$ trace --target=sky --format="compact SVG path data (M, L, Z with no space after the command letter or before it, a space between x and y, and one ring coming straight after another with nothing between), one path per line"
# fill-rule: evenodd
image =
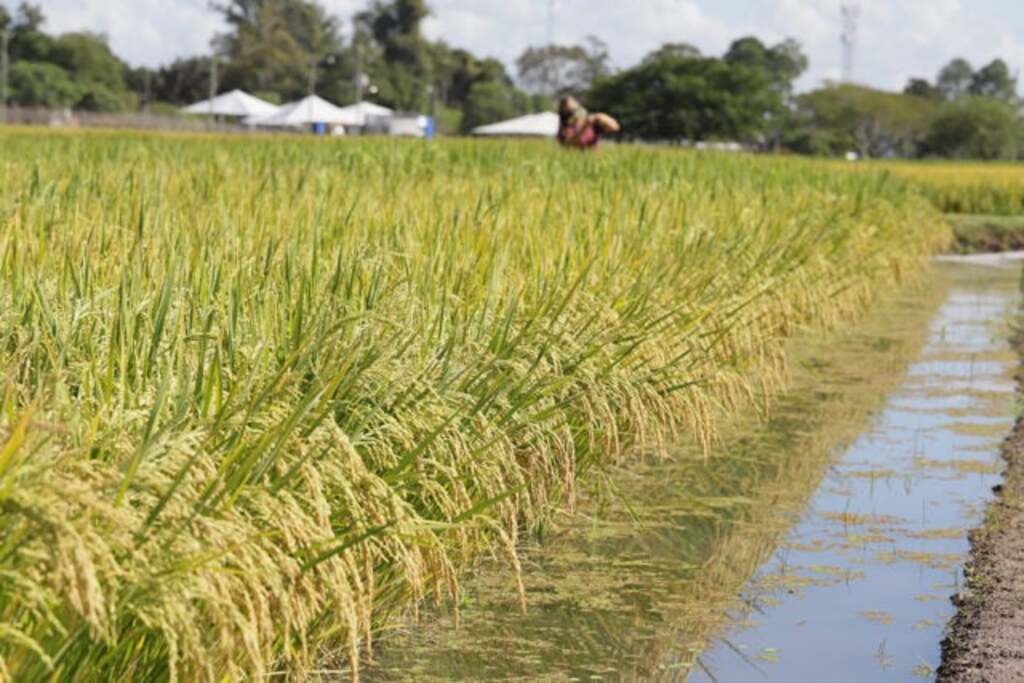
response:
M804 91L840 75L842 59L840 44L839 0L554 0L554 37L558 43L577 43L590 34L608 42L615 67L627 68L664 42L689 42L711 56L723 53L734 38L753 34L772 44L789 36L801 41L812 65L797 87ZM1024 66L1024 2L1020 0L862 0L854 75L856 82L887 89L901 89L911 75L933 78L939 69L954 57L963 56L978 67L997 57L1005 58L1014 73ZM206 0L33 0L43 7L51 32L89 30L107 34L116 53L133 65L157 66L177 58L207 51L211 37L225 26ZM497 57L510 66L526 46L547 43L549 32L549 0L429 0L433 13L425 27L426 34L480 55ZM346 22L367 0L321 0L322 4ZM11 7L16 0L0 0Z

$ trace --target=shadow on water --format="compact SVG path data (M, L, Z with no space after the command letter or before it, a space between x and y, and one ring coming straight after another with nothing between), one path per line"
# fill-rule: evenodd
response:
M949 603L966 550L965 530L974 525L998 473L998 442L1008 430L1013 409L1012 357L1005 343L1007 316L1016 308L1016 270L943 264L925 291L900 294L854 329L829 337L805 339L790 349L794 369L789 392L775 399L767 419L752 415L725 435L710 458L685 447L609 473L577 514L561 519L554 534L523 551L529 613L519 613L514 583L506 566L488 562L465 584L460 629L453 628L449 607L385 636L378 664L367 673L369 680L757 680L903 680L937 666L939 632L952 611Z

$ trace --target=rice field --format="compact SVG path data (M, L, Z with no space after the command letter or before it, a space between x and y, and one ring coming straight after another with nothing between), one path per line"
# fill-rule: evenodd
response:
M1011 216L1024 214L1024 168L1017 164L1004 163L938 162L917 163L911 162L874 162L866 164L871 172L884 170L905 181L909 182L942 212L953 214L977 214Z
M627 459L646 445L687 438L709 447L723 422L760 408L769 390L785 382L784 341L806 327L825 328L856 316L889 287L913 277L949 239L947 225L911 183L894 183L886 174L845 172L791 161L625 148L567 155L543 143L346 141L50 132L6 129L0 137L0 675L11 680L58 679L205 680L310 675L323 660L347 661L354 677L372 652L375 632L427 599L457 598L461 573L486 554L503 558L516 585L519 537L573 504L589 472Z

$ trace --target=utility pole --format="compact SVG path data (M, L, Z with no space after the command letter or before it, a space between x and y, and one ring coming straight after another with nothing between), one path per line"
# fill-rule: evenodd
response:
M5 26L0 33L0 123L7 123L8 84L9 60L9 46L11 31L10 26Z
M842 3L840 8L842 29L841 33L842 55L842 82L851 83L854 77L855 62L861 9L858 0L853 0Z
M366 84L366 80L363 71L363 65L361 43L362 43L361 36L358 27L353 36L353 48L355 60L355 73L354 84L357 103L363 101L363 94Z
M315 56L311 58L308 87L308 95L316 95L316 88L318 65L318 58Z
M211 123L215 123L216 119L214 108L214 100L217 95L218 85L218 59L215 50L211 55L210 75L209 84L210 91L209 96L209 112L211 119Z

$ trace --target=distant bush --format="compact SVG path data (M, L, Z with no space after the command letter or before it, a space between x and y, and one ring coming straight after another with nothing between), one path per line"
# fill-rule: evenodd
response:
M14 64L10 71L10 78L12 94L10 102L22 106L55 108L68 107L76 103L81 96L81 90L73 81L65 70L53 64L23 61Z
M980 97L965 97L957 101L945 105L933 123L924 144L924 152L929 155L964 159L969 158L989 160L1011 160L1020 158L1022 127L1016 110L1013 105L992 98Z

